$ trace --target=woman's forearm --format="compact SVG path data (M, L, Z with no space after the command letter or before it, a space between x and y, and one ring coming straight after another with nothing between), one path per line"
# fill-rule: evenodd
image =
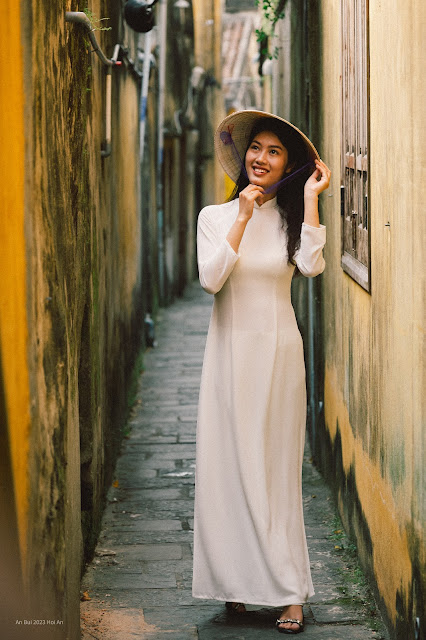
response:
M309 195L309 197L305 195L304 202L304 223L313 227L320 227L319 215L318 210L318 196L314 195Z
M244 234L249 218L238 215L234 223L230 229L226 238L233 250L237 253L239 249L240 243Z

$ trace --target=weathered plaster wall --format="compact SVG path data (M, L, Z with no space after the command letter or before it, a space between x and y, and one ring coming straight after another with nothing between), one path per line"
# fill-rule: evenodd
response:
M26 278L27 264L25 244L24 209L25 164L23 55L21 44L20 3L9 3L0 25L0 62L4 70L8 68L11 59L14 64L14 72L2 77L0 84L0 138L1 142L0 161L0 191L1 213L0 236L0 270L2 274L0 288L0 338L6 417L8 427L11 464L15 481L14 490L19 528L19 542L23 564L26 558L25 547L27 523L28 485L26 470L28 457L29 405L29 385L27 359L27 347L28 333L26 319Z
M424 545L423 429L425 412L423 355L425 306L423 278L426 247L424 225L419 224L422 215L425 156L423 140L425 135L422 31L426 17L424 2L407 3L397 0L370 3L370 79L371 143L370 148L372 291L370 296L340 268L341 230L339 204L340 167L340 129L338 125L340 108L340 1L329 0L321 4L322 39L321 43L322 121L321 150L333 171L332 183L327 195L322 196L322 210L327 227L326 268L323 278L323 291L325 367L325 431L317 452L324 470L335 486L343 519L356 539L363 564L377 586L379 598L394 638L402 639L414 637L414 617L419 616L424 629L425 550Z
M29 450L28 434L30 426L29 403L29 377L27 359L28 331L26 316L26 279L27 263L25 241L25 211L24 204L25 162L23 66L24 60L21 44L20 3L10 3L3 9L0 24L0 63L3 70L0 85L0 277L0 449L1 453L0 474L0 547L2 551L0 586L0 630L6 618L18 614L17 602L22 601L21 566L25 566L27 559L26 546L28 499L28 487L27 469ZM12 60L14 72L10 72Z
M102 159L100 153L104 132L104 69L78 26L65 23L65 11L81 9L76 3L46 0L23 4L7 2L0 28L0 59L5 70L13 59L13 70L0 85L0 145L2 219L1 230L0 340L2 359L2 442L6 449L1 465L2 498L6 488L14 490L14 504L10 507L2 500L2 541L18 535L24 582L32 604L26 609L23 594L16 608L21 617L62 620L64 625L42 631L42 637L79 637L79 582L84 559L92 554L99 526L105 490L109 485L128 406L128 395L135 361L142 345L142 278L140 191L138 156L139 83L125 66L113 70L113 151L111 157ZM136 58L136 36L122 25L120 8L113 2L92 2L91 10L99 17L110 17L111 30L95 34L109 57L116 42L124 43ZM19 573L19 558L15 558L13 568Z
M225 201L226 196L223 175L223 170L215 158L213 142L215 130L225 115L224 101L220 90L222 61L221 60L221 35L222 23L221 19L222 5L222 0L193 0L195 64L203 68L207 75L204 91L201 97L202 106L200 110L199 131L200 129L199 152L200 164L198 174L198 179L200 183L200 191L199 198L200 208L212 203Z

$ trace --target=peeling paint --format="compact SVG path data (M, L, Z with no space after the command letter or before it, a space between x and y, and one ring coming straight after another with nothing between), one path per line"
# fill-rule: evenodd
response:
M334 443L338 428L341 440L343 469L345 477L354 472L354 481L362 512L368 526L372 543L372 562L375 578L381 594L394 624L396 620L395 597L397 591L411 592L412 569L407 532L408 522L398 522L398 509L390 485L383 478L380 466L372 461L363 448L362 440L354 436L345 402L339 391L339 386L336 373L327 368L325 378L325 395L327 399L325 407L325 421L333 443ZM350 509L340 501L341 511ZM408 485L405 490L410 491ZM338 489L340 496L342 490ZM387 561L392 557L392 562ZM362 545L362 539L358 542Z

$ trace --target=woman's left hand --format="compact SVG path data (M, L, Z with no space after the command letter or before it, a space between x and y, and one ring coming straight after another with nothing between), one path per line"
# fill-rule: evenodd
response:
M316 169L308 179L305 184L304 189L304 193L305 197L313 196L318 197L321 192L328 188L330 181L331 171L322 160L315 159Z

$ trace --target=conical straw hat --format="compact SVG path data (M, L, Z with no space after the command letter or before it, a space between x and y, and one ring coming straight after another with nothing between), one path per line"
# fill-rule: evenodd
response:
M249 140L251 132L256 121L262 118L273 118L282 123L284 128L288 127L299 136L303 146L306 150L306 162L313 161L319 158L319 154L314 146L307 136L291 123L273 114L266 112L254 110L241 110L228 115L220 124L215 132L214 145L219 160L226 174L236 183L242 168L242 164Z

